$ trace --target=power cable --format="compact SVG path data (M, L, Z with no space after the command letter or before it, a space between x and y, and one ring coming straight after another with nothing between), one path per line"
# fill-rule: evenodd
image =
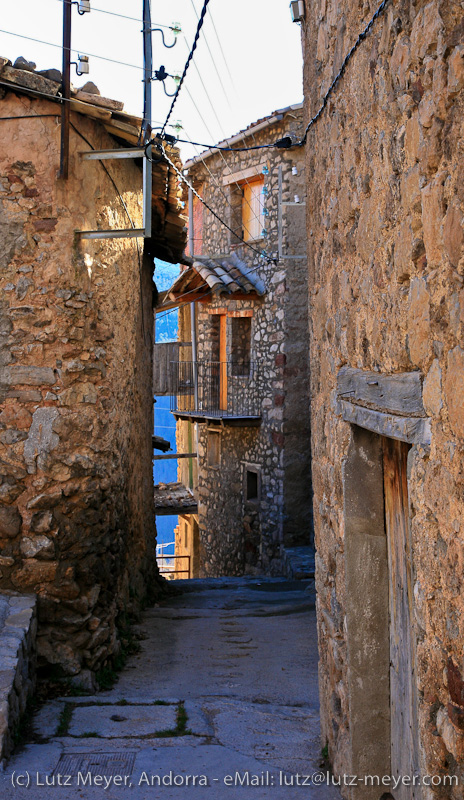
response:
M197 155L201 160L211 179L229 207L230 211L234 214L234 210L230 201L226 194L223 190L219 183L217 178L212 172L209 168L206 162L201 153ZM247 203L254 217L259 223L261 222L258 216L254 213L253 209L247 200ZM244 225L244 230L249 234L251 239L251 234L249 230ZM227 169L231 169L230 168L225 161ZM235 185L239 186L240 185L235 182ZM189 142L193 145L195 143Z
M144 314L143 294L142 275L142 262L139 243L135 238L139 268L139 286L141 310L141 318L142 330L144 341L146 341L146 332ZM112 184L118 196L122 206L127 216L132 229L134 229L135 225L122 195L114 179L103 161L99 159L99 162ZM96 149L85 135L70 121L70 127L81 137L91 150L95 150Z
M203 6L198 23L194 40L189 54L178 86L162 129L162 134L164 131L170 118L184 81L187 72L198 44L201 29L203 25L208 5L210 0L204 0Z
M206 32L203 33L204 41L209 53L216 73L223 92L230 109L232 109L229 97L221 77L207 39ZM198 21L199 19L198 13L193 0L191 0L191 4L196 15Z
M0 117L0 121L3 121L19 119L48 118L46 117L52 118L52 117L56 118L60 118L62 116L59 114L32 114L30 115L23 115L4 117Z
M222 56L227 71L233 88L238 97L238 94L234 82L232 75L227 62L221 42L214 22L214 18L211 9L209 13L209 18L211 22Z
M256 150L278 148L282 149L285 146L278 143L284 140L281 140L273 143L240 148L230 147L224 147L217 145L211 145L203 143L193 142L195 141L181 139L176 136L176 142L187 143L200 147L203 147L209 150L215 150L225 152L246 152ZM285 143L289 137L284 137ZM246 138L246 132L244 138ZM223 140L227 142L227 139Z
M92 6L91 11L94 12L94 11L121 18L127 20L135 21L141 24L146 24L146 21L142 19L120 14ZM174 30L174 26L163 25L159 23L153 22L150 24L157 25L155 26L167 29ZM67 0L59 0L59 2L63 3Z
M199 194L192 185L177 168L167 155L162 144L160 142L159 148L164 158L167 162L174 170L180 179L192 190L194 194L218 221L225 227L236 237L236 232L219 216ZM260 257L266 259L266 263L276 263L276 260L272 258L263 250L259 250L251 245L243 239L241 242L253 252ZM145 149L150 145L149 142Z
M24 35L2 29L0 29L0 33L2 33L27 40L32 41L63 50L69 50L69 52L79 53L84 52L84 48L64 48L60 45ZM128 67L141 70L145 70L143 66L136 65L92 53L85 50L85 53L90 57Z
M27 91L28 94L41 96L59 103L60 105L64 102L72 102L76 99L73 97L69 98L65 98L60 95L53 95L49 93L42 92L36 89L29 89L29 87L21 86L21 85L0 80L0 85L6 87L12 91L18 91L22 90ZM0 117L0 120L10 120L26 118L45 117L59 117L59 114L35 114L31 115L20 115L8 117ZM174 122L173 124L169 124L169 127L177 127Z
M317 123L326 107L330 96L341 79L349 62L360 45L369 33L378 17L383 13L389 0L383 0L379 7L363 30L359 35L355 43L344 59L337 75L328 89L324 97L321 105L318 111L310 120L307 126L300 142L295 143L295 146L304 146L310 129Z
M186 91L189 98L206 129L210 136L212 136L211 132L206 121L200 111L187 86ZM245 198L246 203L248 206L254 218L259 221L258 217L254 211L248 199ZM219 151L223 162L227 170L231 173L230 167L221 152ZM241 188L239 182L233 181L237 187L241 192ZM248 179L245 180L246 185L250 186ZM207 169L211 176L211 173L207 167ZM155 145L156 141L157 137L155 137ZM203 164L205 160L202 158ZM244 229L249 233L248 229Z
M213 113L217 121L219 127L222 131L222 126L218 116L214 105L212 102L207 89L204 82L200 71L197 65L193 60L193 66L194 66L201 84L205 93L207 99L209 103ZM187 50L189 50L189 46L186 38L184 35L184 41L187 47Z

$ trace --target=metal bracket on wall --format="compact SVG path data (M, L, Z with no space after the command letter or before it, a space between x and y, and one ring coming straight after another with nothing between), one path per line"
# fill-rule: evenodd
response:
M151 148L147 148L147 153L144 147L96 150L81 153L82 160L130 159L143 158L143 228L138 228L77 231L80 239L140 238L150 238L152 223L152 171Z

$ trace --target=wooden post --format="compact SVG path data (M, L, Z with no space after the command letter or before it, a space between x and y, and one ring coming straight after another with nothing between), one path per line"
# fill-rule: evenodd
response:
M220 410L227 410L227 397L228 393L227 378L227 316L224 314L220 316L219 345L219 353L220 367L219 371L220 375L220 390L219 394L220 404Z
M70 89L71 35L71 13L72 11L71 0L64 0L63 5L63 33L62 56L62 98L61 121L61 138L60 169L59 176L64 179L68 179L69 159L69 137L70 115Z

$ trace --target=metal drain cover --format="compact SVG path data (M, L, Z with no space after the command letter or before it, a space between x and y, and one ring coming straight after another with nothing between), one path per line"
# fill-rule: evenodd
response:
M63 753L60 757L59 761L54 771L54 774L76 776L80 773L85 773L89 772L110 777L113 775L131 775L134 768L136 752L116 753Z

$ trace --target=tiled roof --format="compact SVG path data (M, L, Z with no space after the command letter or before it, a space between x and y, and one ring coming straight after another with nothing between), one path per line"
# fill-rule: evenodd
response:
M248 269L246 265L234 254L212 258L196 256L192 266L182 272L168 291L166 299L171 298L171 300L187 291L193 291L202 284L206 283L215 295L254 294L262 296L265 290L264 286L255 273Z

